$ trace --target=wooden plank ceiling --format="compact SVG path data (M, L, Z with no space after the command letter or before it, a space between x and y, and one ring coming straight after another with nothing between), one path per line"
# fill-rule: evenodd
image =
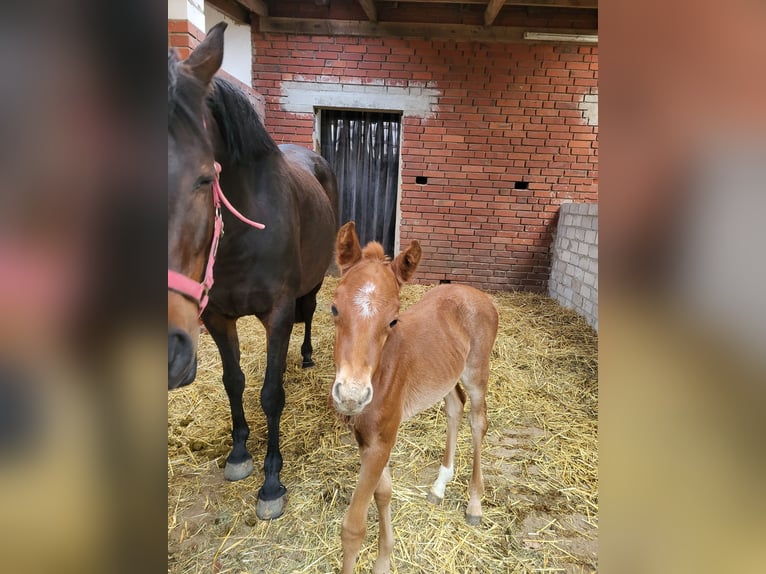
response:
M302 0L206 0L236 21L252 23L259 31L306 34L434 37L488 41L521 41L525 31L552 32L578 34L597 34L598 0Z

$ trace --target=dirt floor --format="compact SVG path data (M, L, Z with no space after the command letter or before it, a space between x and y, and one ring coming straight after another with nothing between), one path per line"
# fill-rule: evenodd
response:
M446 424L441 403L403 424L391 458L393 482L392 514L396 540L392 569L393 573L513 573L540 572L591 573L597 570L598 485L597 464L597 335L582 319L546 297L525 293L501 293L494 296L502 322L493 354L488 401L489 424L483 460L486 491L483 501L484 519L478 528L464 523L471 458L470 431L466 414L459 433L454 480L448 484L444 502L437 507L426 502L426 494L437 473L444 446ZM253 317L239 320L242 367L248 381L244 406L251 430L248 446L257 467L252 476L235 484L224 480L222 468L231 445L228 403L220 378L220 360L209 336L201 336L197 382L168 396L168 571L174 573L338 573L341 560L340 525L356 481L359 459L351 432L338 421L328 404L327 394L334 377L330 299L337 280L329 278L320 294L314 329L315 369L301 370L299 349L304 326L294 327L285 379L287 402L281 423L284 464L282 479L290 494L285 516L267 523L255 518L255 501L261 481L266 432L258 395L265 367L263 328ZM368 529L356 572L369 572L377 551L377 513L373 503L368 513ZM407 285L403 291L403 308L420 298L428 287Z

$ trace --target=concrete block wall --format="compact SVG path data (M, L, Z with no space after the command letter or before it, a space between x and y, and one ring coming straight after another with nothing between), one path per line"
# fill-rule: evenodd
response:
M598 204L590 203L565 203L560 206L558 223L553 244L551 270L548 286L549 296L555 299L564 306L571 309L584 316L588 323L598 331Z
M401 180L398 229L400 247L419 239L425 252L416 279L427 284L444 280L467 283L486 290L523 289L546 293L554 222L561 203L598 201L598 50L596 46L478 42L419 38L307 35L260 32L253 28L253 88L265 96L266 126L278 143L296 143L314 148L316 107L348 107L402 112ZM313 8L314 3L289 4L297 10ZM279 4L272 15L288 8ZM426 184L417 183L419 176L428 178Z

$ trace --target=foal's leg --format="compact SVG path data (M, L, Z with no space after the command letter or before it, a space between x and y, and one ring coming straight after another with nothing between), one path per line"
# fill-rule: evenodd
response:
M313 315L316 308L316 296L321 287L322 283L321 281L312 291L301 297L296 302L297 307L296 314L300 321L305 323L304 339L301 348L301 352L303 359L302 364L302 368L306 368L313 367L315 364L312 358L313 350L311 339L311 330Z
M391 519L391 513L390 504L392 493L392 483L391 479L390 466L386 463L374 494L375 501L378 510L379 520L379 547L378 556L374 564L373 570L373 574L388 574L390 570L390 565L394 542L394 536Z
M427 498L430 503L437 504L441 503L443 499L446 485L454 476L454 459L457 435L461 423L465 400L465 396L460 388L456 385L445 397L445 411L447 418L447 437L445 450L439 471L439 475L432 486Z
M341 535L343 553L342 574L352 574L356 560L366 532L367 511L374 492L378 491L384 470L387 465L392 445L382 445L378 443L373 446L360 447L361 464L358 482L353 494L350 505L343 519ZM385 493L381 491L381 503L385 501Z
M463 374L464 384L470 398L470 422L472 435L473 455L473 466L469 489L469 500L465 516L468 523L474 525L480 524L482 515L481 501L484 491L484 486L481 465L481 457L482 443L487 430L486 403L486 388L489 372L488 364L477 367L471 367L467 366Z
M229 399L232 419L232 429L233 447L226 461L224 476L227 480L234 481L244 479L253 472L253 463L252 458L246 447L249 431L244 414L242 399L245 386L245 377L240 367L240 351L235 319L228 318L211 312L206 312L203 316L203 320L208 331L217 345L222 361L224 386Z
M291 299L275 307L264 323L267 333L267 364L264 383L261 392L261 406L266 416L268 435L267 450L264 462L264 483L259 491L256 514L260 519L273 519L282 515L286 499L286 489L280 481L279 474L282 468L283 461L279 446L279 424L285 401L283 382L289 340L295 316L295 301Z

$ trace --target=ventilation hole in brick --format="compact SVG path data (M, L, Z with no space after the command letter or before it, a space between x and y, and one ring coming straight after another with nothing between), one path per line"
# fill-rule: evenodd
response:
M515 182L514 183L514 189L517 189L524 190L528 189L529 183L530 182L521 181L517 181Z
M417 184L427 184L428 178L425 176L416 176L416 180L415 180Z
M441 279L440 281L439 279L439 284L450 284L451 282L451 280L447 279Z

